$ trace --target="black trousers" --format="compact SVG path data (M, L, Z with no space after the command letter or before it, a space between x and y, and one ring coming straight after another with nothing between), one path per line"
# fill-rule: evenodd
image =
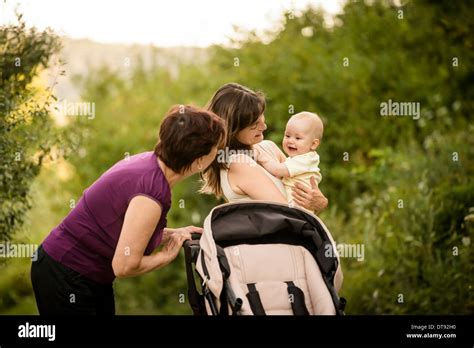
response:
M32 262L31 274L31 278L37 304L40 315L54 316L61 315L115 315L115 306L113 289L112 284L101 284L93 281L85 277L73 270L52 259L45 251L41 245L37 251L37 260Z

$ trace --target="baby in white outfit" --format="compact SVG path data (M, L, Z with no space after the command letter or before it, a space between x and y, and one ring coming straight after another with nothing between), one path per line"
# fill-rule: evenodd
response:
M289 156L285 161L281 162L274 160L264 153L259 153L257 160L266 170L276 177L281 178L286 190L289 203L294 206L295 204L292 198L292 188L296 182L301 182L311 187L310 177L314 176L319 184L322 178L319 167L319 155L315 152L322 139L324 127L322 122L318 115L308 112L301 112L292 116L287 124L282 145L285 153Z

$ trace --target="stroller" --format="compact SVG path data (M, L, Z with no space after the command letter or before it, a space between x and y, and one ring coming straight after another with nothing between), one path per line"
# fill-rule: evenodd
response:
M184 243L189 302L195 315L344 315L345 299L339 298L337 293L342 283L342 275L334 242L329 232L322 222L315 216L297 208L291 208L286 205L259 201L223 204L214 208L205 219L203 235L195 234L192 240ZM202 292L198 292L197 279L201 285Z

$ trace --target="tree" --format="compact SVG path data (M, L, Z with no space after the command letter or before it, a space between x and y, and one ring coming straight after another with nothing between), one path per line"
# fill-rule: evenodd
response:
M66 131L60 131L55 127L54 122L50 114L50 109L55 99L50 88L33 86L34 82L41 70L48 67L52 56L59 51L61 47L59 38L50 30L40 32L33 28L26 28L21 15L17 14L17 24L0 26L0 187L0 241L10 239L14 233L23 223L25 214L30 207L29 189L33 180L38 174L45 158L53 155L52 150L63 145L63 150L67 150L64 139L67 135Z

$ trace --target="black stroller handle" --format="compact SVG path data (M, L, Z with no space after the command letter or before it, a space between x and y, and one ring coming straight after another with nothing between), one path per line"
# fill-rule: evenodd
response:
M194 256L194 254L194 253L199 252L199 241L201 237L201 234L199 233L191 233L191 240L185 240L182 246L185 250L185 253L192 249L193 255ZM195 261L195 257L194 257L192 258L194 263ZM197 253L196 256L197 258ZM197 245L197 249L196 247Z
M198 233L191 233L192 240L198 240L200 239L202 234Z
M185 264L188 286L188 296L194 315L205 315L206 312L203 295L198 293L193 274L193 264L196 264L197 258L200 250L199 241L201 234L197 233L191 233L192 240L186 240L183 244L185 259Z
M199 233L191 233L191 240L185 240L182 246L185 250L195 245L199 246L199 241L201 237L201 234Z

